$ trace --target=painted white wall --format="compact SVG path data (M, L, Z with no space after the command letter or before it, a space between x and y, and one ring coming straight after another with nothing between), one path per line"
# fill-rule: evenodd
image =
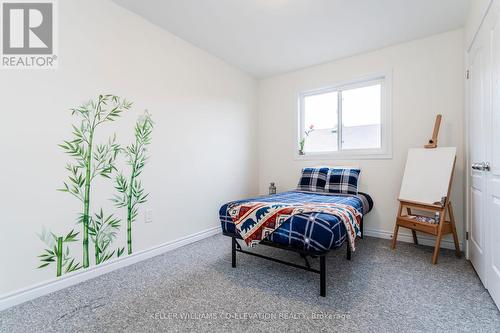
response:
M456 146L458 156L453 188L452 199L458 222L459 238L463 239L464 120L463 31L457 30L332 62L259 81L259 187L261 193L265 193L269 183L274 181L280 191L288 190L296 187L302 167L320 165L356 165L362 168L360 189L370 194L376 203L374 209L365 219L365 230L370 234L389 238L393 231L401 182L408 148L423 146L431 136L436 113L443 113L439 146ZM297 104L297 96L300 91L305 91L332 85L386 70L392 71L392 93L393 155L392 159L340 161L328 160L298 160L294 158Z
M483 21L485 15L493 0L474 0L469 2L469 8L465 26L464 31L465 44L465 48L468 49L471 45L476 34L479 28Z
M0 239L0 298L29 286L55 279L55 268L37 269L37 256L45 246L37 237L43 225L58 233L81 228L74 223L82 206L70 195L56 191L66 177L65 164L70 160L57 145L71 136L71 124L76 122L68 110L101 93L113 93L135 102L133 110L111 126L103 127L98 142L115 131L120 142L126 144L131 141L135 121L146 107L153 115L155 126L149 160L142 178L146 191L150 193L150 201L144 206L153 211L153 223L145 224L142 207L134 226L134 251L141 251L218 225L218 207L228 200L253 195L257 192L256 108L256 82L253 78L109 1L95 0L87 1L59 0L59 68L54 70L5 70L0 73L0 152L0 207L2 212ZM114 192L112 182L100 180L94 187L94 210L101 206L122 216L124 211L115 210L108 200ZM122 226L119 239L115 245L125 246L126 228ZM75 256L81 260L81 246L75 246Z

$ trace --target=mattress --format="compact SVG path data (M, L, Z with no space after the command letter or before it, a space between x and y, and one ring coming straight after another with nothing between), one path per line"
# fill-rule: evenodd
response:
M274 243L298 249L321 253L337 248L343 245L347 238L346 230L344 224L335 216L328 214L315 212L296 215L289 218L267 238ZM371 211L373 205L373 201L369 195L361 192L356 195L333 194L297 191L289 191L277 194L246 199L227 203L220 208L219 213L222 231L226 234L237 234L234 223L228 213L228 205L235 203L255 202L256 201L262 202L297 203L337 203L351 206L364 215Z

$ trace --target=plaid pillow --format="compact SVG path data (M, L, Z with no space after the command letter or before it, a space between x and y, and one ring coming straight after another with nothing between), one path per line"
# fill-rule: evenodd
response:
M301 191L320 192L324 192L328 173L329 168L303 168L302 173L297 189Z
M327 182L325 188L325 192L331 193L350 194L358 195L358 180L360 173L361 169L339 168L330 168L327 178Z

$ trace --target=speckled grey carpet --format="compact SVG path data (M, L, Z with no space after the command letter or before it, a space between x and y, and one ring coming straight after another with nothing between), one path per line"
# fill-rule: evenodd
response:
M432 248L399 243L397 251L390 251L390 241L370 238L359 241L351 262L345 260L345 248L331 253L328 257L327 298L319 297L318 275L238 253L238 268L232 269L230 262L230 238L216 236L199 242L18 306L0 313L0 332L89 332L224 331L302 331L362 331L366 332L439 331L500 332L500 314L468 262L455 257L451 251L443 250L437 267L430 264ZM264 247L255 250L295 260L298 255Z

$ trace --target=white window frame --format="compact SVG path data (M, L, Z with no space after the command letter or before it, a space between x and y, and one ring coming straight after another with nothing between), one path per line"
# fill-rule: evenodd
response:
M294 156L296 160L342 159L388 159L392 158L392 123L391 100L392 76L389 70L385 72L378 73L339 83L318 89L302 91L298 93L298 111L296 112L297 126L295 133ZM373 85L381 83L381 148L365 149L341 149L342 114L341 105L341 91L356 88ZM327 93L336 91L339 93L338 102L338 136L338 151L320 152L306 152L304 156L298 153L300 140L304 134L305 126L302 120L304 119L304 97Z

